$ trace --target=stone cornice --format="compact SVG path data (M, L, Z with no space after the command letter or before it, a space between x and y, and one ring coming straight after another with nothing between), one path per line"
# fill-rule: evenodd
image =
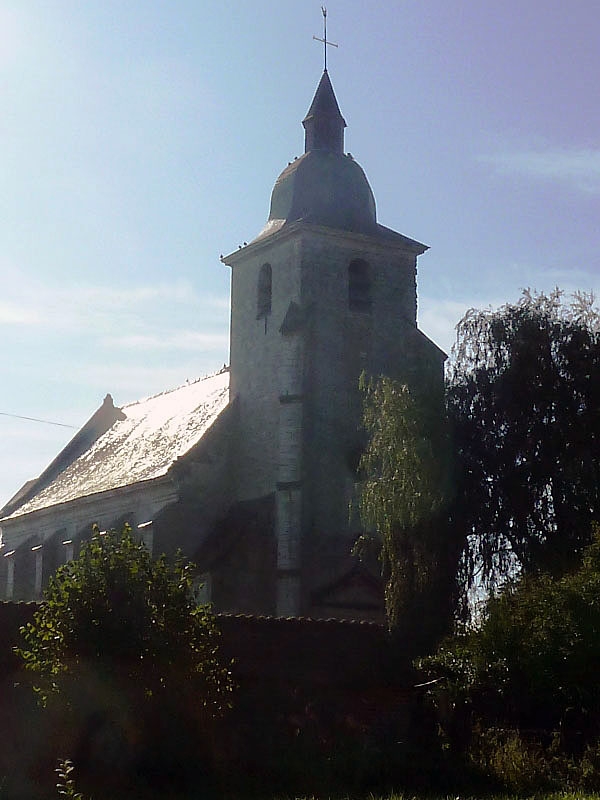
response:
M287 240L304 234L317 235L329 238L338 245L345 245L350 247L375 249L388 252L401 252L413 255L420 255L429 248L425 245L381 226L377 228L383 232L389 232L390 240L383 236L374 236L326 227L299 221L288 224L283 224L279 229L268 235L260 236L245 246L220 259L223 263L231 267L262 251Z

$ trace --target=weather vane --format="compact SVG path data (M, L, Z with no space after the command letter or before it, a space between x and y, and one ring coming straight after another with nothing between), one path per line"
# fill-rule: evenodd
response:
M331 42L327 40L327 10L325 6L321 6L323 18L324 31L323 38L321 38L313 35L313 39L317 41L322 42L324 46L324 70L327 71L327 45L329 45L337 48L338 44Z

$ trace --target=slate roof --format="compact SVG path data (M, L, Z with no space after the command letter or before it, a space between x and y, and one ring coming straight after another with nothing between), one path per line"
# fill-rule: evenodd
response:
M104 431L81 453L67 461L63 469L46 485L42 484L37 491L10 513L5 519L9 519L83 497L164 476L176 460L186 454L202 437L229 403L229 371L223 370L213 375L191 381L175 389L123 406L108 429ZM75 438L85 431L85 425ZM63 452L70 450L71 442ZM61 461L60 454L55 461Z
M337 118L344 127L346 127L346 123L342 116L336 96L327 71L328 70L324 70L314 96L310 107L302 123L304 123L319 115Z

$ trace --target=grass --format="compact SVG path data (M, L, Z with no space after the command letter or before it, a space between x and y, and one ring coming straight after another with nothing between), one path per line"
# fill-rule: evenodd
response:
M385 797L374 797L372 794L363 800L600 800L600 794L593 793L573 792L559 792L545 793L540 793L519 795L513 794L475 795L462 794L458 795L431 796L407 794L392 794ZM359 798L348 798L348 800L359 800Z
M514 794L471 795L467 794L429 795L401 794L393 794L382 796L368 795L359 797L350 795L344 798L335 798L335 800L600 800L600 794L579 792L559 792L545 793L539 793L518 795ZM305 798L293 798L293 800L331 800L325 796L313 796ZM286 798L286 800L292 800L292 798Z

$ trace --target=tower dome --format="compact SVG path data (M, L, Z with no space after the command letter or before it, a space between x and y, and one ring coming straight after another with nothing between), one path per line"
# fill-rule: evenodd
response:
M364 171L352 157L343 153L345 122L341 113L326 69L321 78L311 105L303 123L305 130L305 153L286 167L277 179L272 192L269 219L261 236L267 235L287 224L298 221L366 234L374 232L376 228L376 210L374 197Z

